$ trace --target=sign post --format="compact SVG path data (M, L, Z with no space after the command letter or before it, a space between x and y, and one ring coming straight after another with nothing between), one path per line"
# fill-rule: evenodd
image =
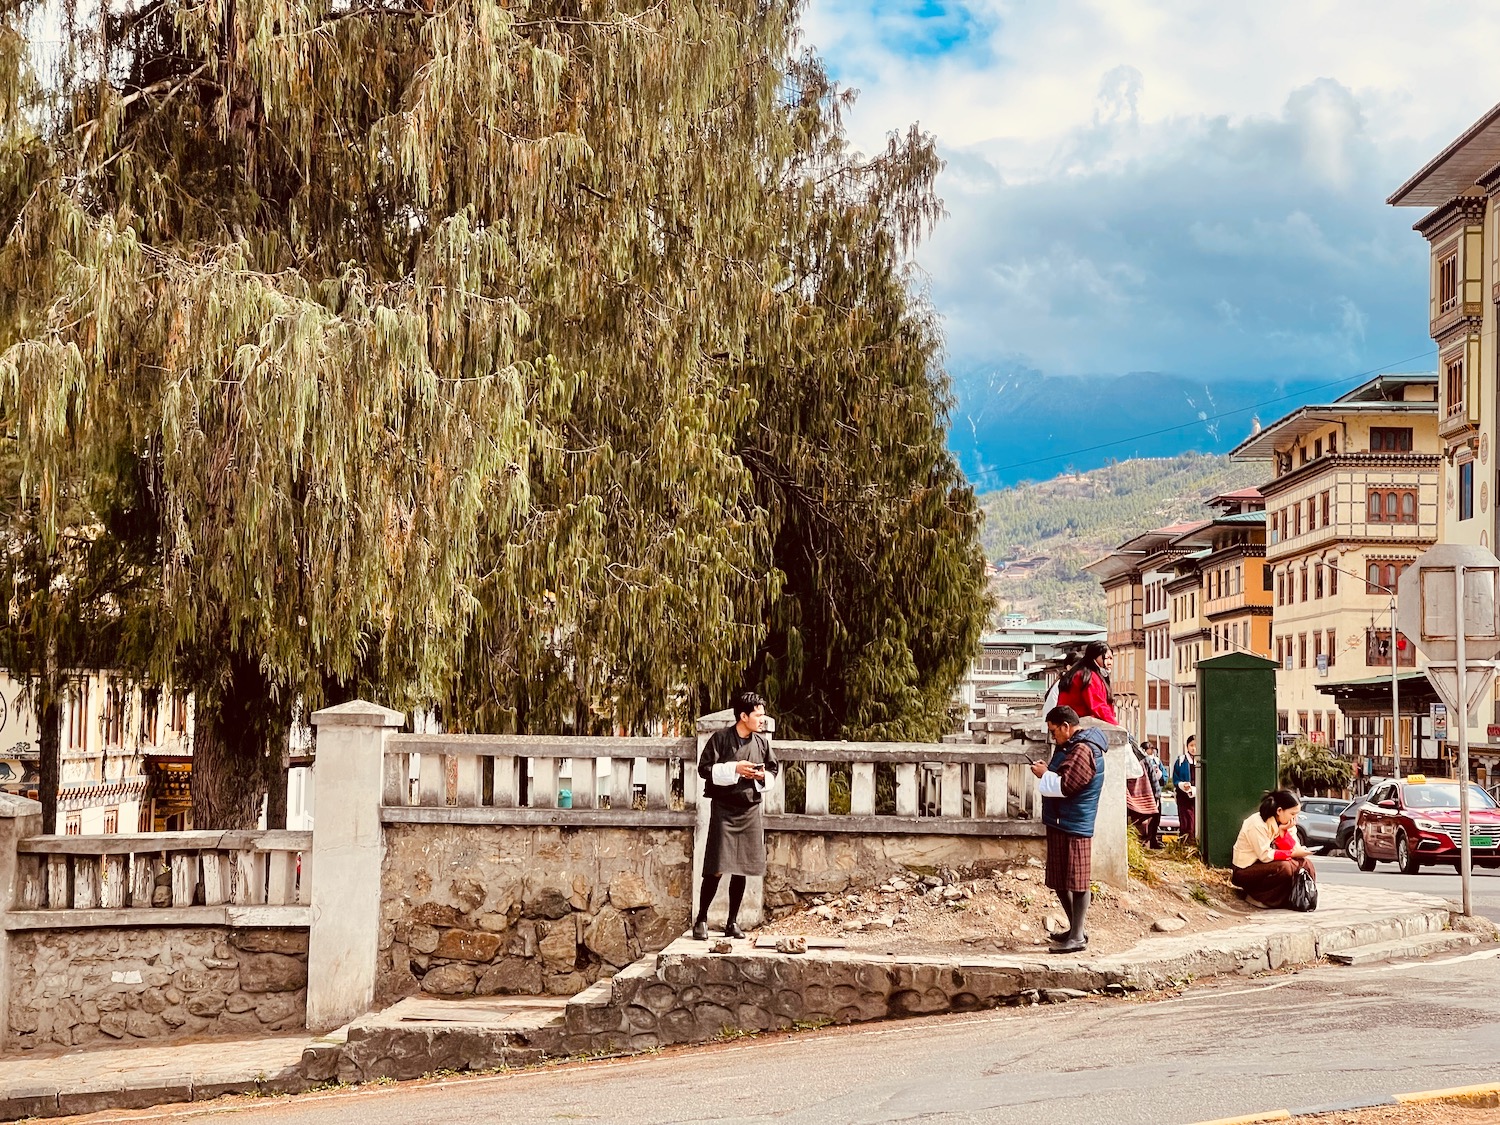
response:
M1430 714L1434 740L1447 742L1449 736L1447 710L1446 704L1433 702L1430 706Z
M1496 672L1495 657L1500 648L1500 559L1484 547L1440 544L1425 552L1398 580L1399 628L1428 655L1427 677L1457 721L1462 903L1463 914L1471 915L1471 857L1468 731L1470 713L1491 688Z

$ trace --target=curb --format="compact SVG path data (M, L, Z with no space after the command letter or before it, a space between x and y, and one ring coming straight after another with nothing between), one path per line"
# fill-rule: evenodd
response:
M1500 1108L1500 1082L1417 1092L1396 1094L1377 1099L1352 1103L1315 1106L1298 1109L1277 1109L1198 1122L1194 1125L1249 1125L1314 1117L1332 1113L1403 1104L1418 1105L1447 1105L1474 1108Z
M259 1076L227 1080L208 1080L189 1076L163 1078L136 1085L125 1083L105 1083L90 1089L64 1090L42 1082L29 1089L14 1087L0 1092L0 1122L83 1114L116 1109L142 1109L169 1104L199 1103L232 1094L261 1096L302 1093L326 1084L304 1078L294 1073L274 1076Z

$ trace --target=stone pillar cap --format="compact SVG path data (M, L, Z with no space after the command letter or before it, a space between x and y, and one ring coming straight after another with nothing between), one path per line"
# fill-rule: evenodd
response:
M699 717L696 722L697 733L712 733L734 726L736 718L731 708L727 708ZM765 715L764 732L767 736L775 734L776 722L773 716Z
M362 700L355 700L346 703L322 709L313 713L311 721L314 727L372 727L397 728L405 725L406 717L404 712L393 710L374 703Z
M13 819L29 816L41 816L43 809L42 805L38 802L22 796L0 792L0 818Z

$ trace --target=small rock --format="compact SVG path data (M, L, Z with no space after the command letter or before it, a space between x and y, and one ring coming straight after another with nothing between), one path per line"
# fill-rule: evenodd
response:
M1032 855L1027 858L1027 866L1031 868L1043 869L1046 865L1040 860Z
M437 949L440 939L440 933L435 927L419 923L411 925L408 942L408 946L413 952L421 954L431 954Z
M1043 991L1043 995L1048 1003L1059 1003L1086 998L1088 994L1081 990L1069 988L1050 988Z
M1111 994L1118 995L1123 995L1127 991L1123 984L1117 983L1111 983L1105 986L1105 991Z
M893 891L902 892L909 890L911 885L905 880L900 878L895 878L890 881L890 885Z
M1044 928L1048 934L1057 934L1065 932L1069 929L1069 924L1065 918L1059 914L1053 913L1049 913L1044 920Z
M1181 918L1173 916L1165 916L1155 920L1152 924L1152 930L1159 932L1174 932L1184 929L1186 924Z
M883 916L867 921L869 927L891 929L894 924L894 919L889 916Z
M880 913L882 909L882 904L872 902L867 904L866 904L864 908L867 913L874 914Z
M807 941L805 937L792 935L779 938L775 947L777 952L791 954L802 954L807 952Z
M1191 922L1187 915L1180 910L1176 912L1176 917L1180 919L1186 923Z
M831 907L825 906L817 906L811 912L811 914L827 922L833 922L836 916L834 911Z
M1214 921L1221 920L1222 916L1219 912L1210 909L1205 911L1206 915L1209 919Z
M857 932L863 929L865 924L864 921L857 919L850 919L841 924L841 929L846 932Z
M941 892L943 898L947 900L951 900L963 897L963 891L960 887L954 886L945 886Z
M961 889L962 897L967 900L973 899L975 893L973 887L965 885Z
M1032 879L1032 875L1029 871L1023 870L1019 870L1014 873L1012 877L1017 881L1022 882L1030 882Z
M923 875L919 881L919 886L926 888L942 887L942 880L934 875Z
M426 902L415 907L411 914L411 921L432 926L456 927L464 925L463 915L454 907L444 904Z
M732 942L727 939L720 939L710 945L709 952L715 954L727 954L732 952L733 948Z

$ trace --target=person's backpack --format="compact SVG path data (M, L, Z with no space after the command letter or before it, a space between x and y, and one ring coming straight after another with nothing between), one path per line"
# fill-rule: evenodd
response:
M1294 878L1287 902L1288 909L1305 912L1316 910L1318 903L1318 886L1312 874L1304 868L1299 870Z

